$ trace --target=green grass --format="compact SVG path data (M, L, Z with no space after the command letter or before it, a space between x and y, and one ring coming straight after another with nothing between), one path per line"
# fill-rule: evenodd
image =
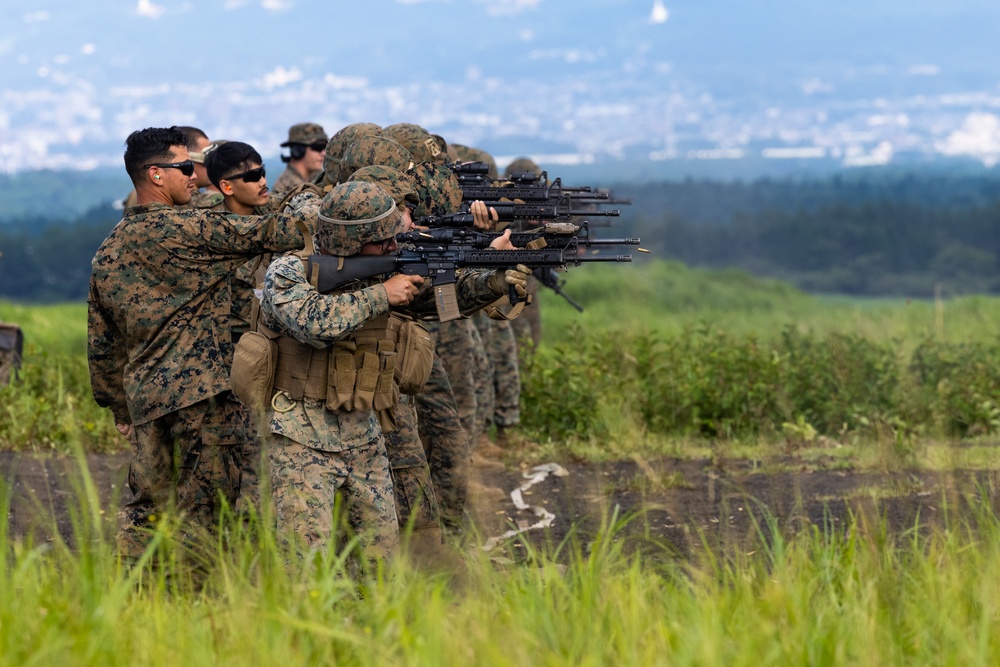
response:
M985 504L966 519L945 520L939 529L891 534L879 519L860 515L834 531L811 525L789 536L772 523L760 524L757 539L740 549L706 549L689 560L677 560L668 550L630 553L622 536L626 521L610 516L595 539L582 546L570 540L551 553L531 552L521 565L499 565L476 549L453 552L448 569L416 568L404 558L359 587L346 577L339 555L302 565L280 550L269 531L227 524L227 540L199 552L204 574L195 581L169 558L156 568L148 562L127 570L116 559L105 529L85 502L76 515L76 549L57 541L40 544L14 541L0 528L0 664L19 665L346 665L736 665L783 664L991 665L1000 660L1000 583L988 574L1000 569L1000 522ZM176 549L165 531L156 537L160 554Z

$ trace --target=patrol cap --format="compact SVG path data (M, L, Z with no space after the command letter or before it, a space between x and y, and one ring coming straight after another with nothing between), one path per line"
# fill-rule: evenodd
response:
M339 165L344 152L348 145L363 136L382 136L382 127L373 123L362 122L348 125L342 128L331 137L327 145L324 161L324 170L331 179L336 179L339 175Z
M415 207L418 203L418 194L416 185L413 178L408 174L391 167L378 165L374 165L361 168L349 177L348 182L361 181L377 184L393 198L398 207L408 202Z
M446 164L447 158L446 148L442 148L437 139L426 130L418 125L409 123L398 123L384 128L385 132L409 151L413 156L414 162L433 162L439 164Z
M338 181L345 182L354 172L363 167L374 165L390 166L401 171L407 171L414 162L412 155L396 141L388 137L376 135L369 135L359 137L347 146L341 158Z
M334 186L324 197L320 204L316 225L316 240L320 248L339 255L349 256L357 254L365 243L383 241L403 231L402 215L391 195L378 185L363 181L351 181Z
M228 142L228 140L221 139L210 142L202 151L189 151L189 156L192 161L199 164L204 164L207 156L221 145Z
M424 162L414 166L408 173L412 178L416 187L418 200L417 206L413 213L414 217L439 216L451 214L459 211L463 197L460 183L454 173L447 167L428 162Z
M286 147L292 144L308 145L320 142L327 142L328 138L322 126L314 123L300 123L290 127L287 141L279 145L282 147Z

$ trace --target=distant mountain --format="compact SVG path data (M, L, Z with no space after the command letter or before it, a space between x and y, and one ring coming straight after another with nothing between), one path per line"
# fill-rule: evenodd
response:
M131 130L153 125L188 124L202 127L213 137L249 140L264 154L275 154L290 124L313 119L332 132L350 122L417 122L453 141L487 148L502 161L526 153L549 167L578 165L655 174L680 170L763 173L934 161L962 157L990 167L1000 161L1000 68L993 35L1000 24L1000 2L981 0L945 3L922 0L842 0L836 3L748 0L742 2L587 0L374 0L362 3L324 3L295 0L232 0L192 3L39 0L0 6L0 173L120 166L122 143Z

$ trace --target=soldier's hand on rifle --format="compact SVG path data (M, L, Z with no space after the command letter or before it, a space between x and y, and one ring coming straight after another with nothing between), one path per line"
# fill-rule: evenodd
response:
M403 274L396 274L384 282L383 285L387 293L390 306L403 306L407 305L412 301L424 279L420 276Z
M504 230L503 234L490 242L490 247L499 250L516 250L517 248L510 242L511 230L510 228Z
M478 200L473 202L469 209L473 216L473 228L487 231L492 230L496 225L499 219L496 209L487 206L483 201Z
M526 289L528 277L532 275L532 270L522 264L518 264L515 269L508 269L505 273L505 281L508 285L512 286L520 298L526 297L527 291Z

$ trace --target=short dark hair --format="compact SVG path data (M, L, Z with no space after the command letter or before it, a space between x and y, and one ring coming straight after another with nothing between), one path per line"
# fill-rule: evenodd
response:
M176 125L169 128L147 128L135 131L128 136L125 143L124 161L126 170L135 186L139 185L143 181L144 167L149 164L171 160L171 149L178 146L186 146L186 136Z
M251 145L237 141L229 141L220 144L205 156L205 165L208 177L216 188L220 187L220 182L227 177L246 170L255 164L262 165L263 161L259 153Z
M208 140L208 136L204 131L198 128L190 126L177 126L183 132L186 138L186 145L189 150L197 150L199 141L199 139Z

